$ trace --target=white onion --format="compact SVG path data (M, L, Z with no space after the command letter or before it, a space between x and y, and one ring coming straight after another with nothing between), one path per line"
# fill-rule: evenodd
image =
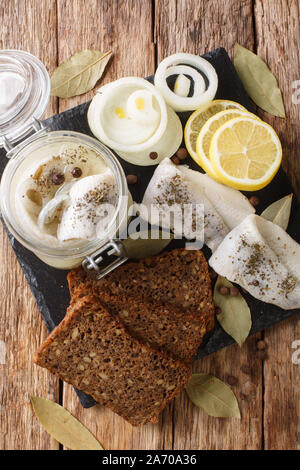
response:
M210 101L214 99L218 85L218 76L213 66L208 61L201 57L192 54L184 53L177 53L166 58L160 63L156 71L154 79L154 84L162 94L168 104L176 111L185 111L194 110L206 106ZM192 97L184 96L179 96L173 91L169 87L166 80L169 76L174 74L174 70L176 66L183 66L185 71L180 73L188 74L194 79L194 93ZM208 84L207 89L203 88L203 82L204 82L202 74L206 77ZM195 80L195 73L197 73L197 79Z
M187 83L189 84L187 93L183 94L178 93L178 90L175 91L175 85L174 88L174 93L179 96L187 97L189 93L191 82L185 75L189 75L193 79L194 85L194 96L197 95L197 96L205 92L205 81L202 75L198 71L191 67L186 65L179 65L175 66L168 67L166 71L166 78L172 75L178 75L175 84L180 80L185 88Z
M177 77L174 86L174 93L179 96L186 97L188 96L190 89L190 85L191 85L190 81L184 74L180 73Z
M174 154L180 144L182 137L182 125L172 109L168 109L164 99L158 90L150 83L144 79L136 77L124 77L100 88L93 99L88 111L88 120L91 131L102 142L114 150L124 159L132 163L144 166L157 164L170 153L170 148ZM159 150L158 158L154 160L150 158L149 153ZM179 140L178 146L173 150Z
M166 131L163 136L155 145L151 147L151 151L158 153L158 159L149 162L149 150L145 151L137 152L133 153L127 152L118 152L118 155L126 161L137 165L144 166L156 164L163 160L163 155L167 158L171 157L177 150L180 146L182 141L183 135L183 131L181 122L177 114L167 105L168 119L168 125Z
M66 193L62 193L56 196L47 203L40 212L39 214L37 223L40 228L43 229L44 225L46 225L50 223L54 217L58 208L63 204L63 202L67 201L69 197Z

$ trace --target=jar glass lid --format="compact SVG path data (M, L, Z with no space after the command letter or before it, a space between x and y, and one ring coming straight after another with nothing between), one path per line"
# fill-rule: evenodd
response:
M47 70L40 60L28 52L15 50L2 50L0 53L0 146L3 144L1 136L5 136L11 144L19 141L27 135L32 129L32 118L39 119L44 112L49 101L50 91L50 79Z

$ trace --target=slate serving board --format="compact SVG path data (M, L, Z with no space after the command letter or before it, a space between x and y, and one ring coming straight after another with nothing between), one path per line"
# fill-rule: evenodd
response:
M46 265L20 244L9 232L8 234L10 241L36 300L44 320L49 330L53 329L63 318L69 302L69 294L66 279L67 271L59 270ZM216 70L219 78L219 84L216 98L235 100L245 106L248 110L253 112L254 108L224 48L220 48L203 56L212 63ZM246 299L251 310L253 323L251 335L299 312L295 310L286 311L274 306L255 299L249 295L245 295ZM89 103L86 103L43 121L52 130L72 130L91 135L86 116ZM293 189L283 170L280 170L270 185L255 194L259 197L261 202L257 210L258 215L271 203L286 195L292 193ZM134 174L138 176L138 183L130 187L134 201L140 202L148 183L151 178L156 166L142 167L136 166L119 159L126 174ZM217 323L215 329L200 347L197 356L199 358L212 353L234 342L232 338L225 333ZM300 243L300 206L294 194L290 223L287 231L296 241ZM90 397L81 392L76 390L82 405L86 408L93 406L96 402ZM1 176L7 161L4 150L0 148L0 174ZM184 240L173 240L167 249L184 246ZM199 171L199 166L189 157L185 162L192 168ZM191 113L179 113L183 126ZM205 256L209 257L210 251L204 247ZM154 77L148 77L150 82ZM248 197L252 193L247 193Z

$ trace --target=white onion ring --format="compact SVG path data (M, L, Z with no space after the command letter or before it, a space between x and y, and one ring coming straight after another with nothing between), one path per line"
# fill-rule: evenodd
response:
M194 82L194 95L200 95L204 93L206 88L205 81L202 75L198 71L191 67L186 65L179 65L173 66L167 68L165 77L167 78L172 75L178 75L178 79L182 75L185 79L191 81L185 75L190 75ZM187 97L188 93L184 95L177 94L174 88L174 93L178 96Z
M176 79L174 86L174 93L179 96L186 97L188 96L190 89L191 82L190 81L184 74L179 74Z
M158 158L152 161L149 156L149 150L142 151L133 153L127 152L123 152L117 151L118 155L126 161L136 165L143 166L156 165L161 162L164 158L171 157L177 151L181 144L183 135L183 131L181 122L177 114L173 111L171 107L167 106L168 120L168 125L166 130L162 138L152 147L151 146L151 151L158 153Z
M62 193L57 196L56 196L47 203L40 212L38 218L37 222L40 229L43 229L44 225L49 224L54 215L57 209L61 206L63 202L67 201L69 197L67 194Z
M184 53L177 53L166 58L160 63L156 71L154 79L154 83L170 106L176 111L185 111L194 110L205 106L214 99L218 85L218 76L213 66L208 61L201 57L192 54ZM192 73L192 67L194 67L203 73L206 77L208 81L208 87L204 92L198 95L195 94L191 97L184 97L176 95L169 87L166 80L169 68L181 64L190 65L190 76Z
M106 145L118 152L139 152L150 149L163 135L167 127L167 110L165 101L157 89L150 83L143 78L135 77L124 77L108 84L98 90L89 107L88 114L88 120L91 130L96 137ZM133 145L122 144L111 139L107 136L101 123L103 109L111 99L116 88L124 86L127 87L129 86L136 87L136 89L145 89L150 91L157 101L160 109L160 120L158 128L152 136L145 142Z

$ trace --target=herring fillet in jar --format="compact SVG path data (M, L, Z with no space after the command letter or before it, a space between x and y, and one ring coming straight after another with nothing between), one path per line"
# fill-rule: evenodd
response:
M92 137L73 131L45 131L25 143L15 147L9 154L9 159L2 176L0 188L0 199L2 215L7 228L16 239L45 263L59 269L70 269L80 265L84 259L97 253L126 229L128 221L128 208L132 201L128 188L125 174L117 159L109 149Z
M107 225L117 203L118 193L115 177L98 153L82 145L67 144L69 145L54 145L49 148L46 156L34 165L28 167L22 174L15 191L15 209L24 230L50 246L57 247L81 244L85 241L101 237L101 230L105 231Z

